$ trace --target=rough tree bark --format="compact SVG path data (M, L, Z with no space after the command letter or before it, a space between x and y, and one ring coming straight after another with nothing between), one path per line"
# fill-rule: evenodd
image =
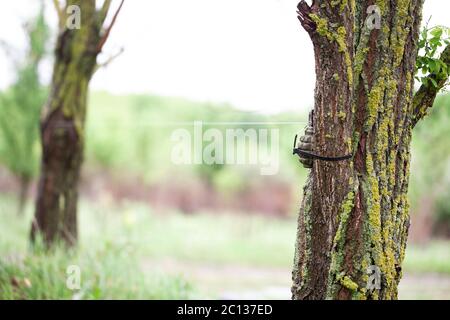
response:
M48 246L60 240L69 245L74 245L77 240L77 203L78 193L77 189L83 157L85 120L89 82L98 67L97 56L102 50L124 1L122 1L109 26L104 28L105 22L112 0L106 0L100 9L96 9L96 0L67 0L64 8L60 7L59 2L54 0L60 21L60 28L55 51L55 59L50 94L44 110L43 119L41 123L42 155L41 173L39 183L35 215L31 230L31 240L35 242L37 235L41 235L44 241ZM81 25L79 29L67 25L66 9L74 5L79 6L81 15Z
M299 19L303 27L309 34L314 47L316 71L314 126L314 153L329 156L353 154L352 160L334 163L315 161L305 187L299 216L292 291L293 299L396 299L398 284L402 275L402 266L410 221L407 195L410 163L410 141L413 127L432 105L438 90L423 88L413 97L413 87L423 0L371 0L343 0L315 1L310 6L303 0L298 7ZM368 269L375 265L381 272L381 285L379 289L366 289L369 278ZM380 28L376 28L371 20L371 5L377 5L381 14Z

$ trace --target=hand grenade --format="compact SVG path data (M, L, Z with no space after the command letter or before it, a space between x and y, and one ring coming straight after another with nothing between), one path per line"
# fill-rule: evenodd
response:
M309 115L309 119L307 127L305 128L305 132L303 136L301 136L298 142L297 144L296 142L295 148L306 151L313 152L314 134L313 119L314 111L311 111ZM300 163L302 163L305 168L310 169L313 167L313 159L310 157L307 158L301 155L299 155L299 159Z

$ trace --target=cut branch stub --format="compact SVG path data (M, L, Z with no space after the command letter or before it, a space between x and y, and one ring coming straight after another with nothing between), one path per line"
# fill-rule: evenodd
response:
M312 8L306 3L307 2L303 0L298 4L297 8L298 18L303 28L311 35L316 29L316 25L314 21L310 18L310 14L312 13Z

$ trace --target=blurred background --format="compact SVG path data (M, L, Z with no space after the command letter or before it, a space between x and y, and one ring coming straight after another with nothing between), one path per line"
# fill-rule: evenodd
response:
M79 250L71 253L61 249L51 253L28 250L28 236L33 210L40 159L38 125L52 71L52 50L55 41L57 20L51 0L45 1L42 15L40 2L33 0L2 1L0 18L0 299L15 298L113 299L118 298L216 298L289 299L297 217L302 188L307 172L291 154L294 135L303 129L313 102L314 80L314 60L309 38L301 29L296 17L296 1L286 0L191 0L127 0L100 61L105 61L123 47L124 53L95 75L92 83L87 120L86 149L80 192L79 226L80 236ZM400 294L403 299L450 298L450 95L445 92L437 100L432 112L414 132L410 193L412 223ZM203 121L206 127L221 129L234 128L274 128L280 132L280 170L275 176L260 176L259 167L236 165L176 165L171 162L171 134L178 128L192 129L194 121ZM427 0L423 20L431 18L430 25L441 25L448 21L449 4L435 0ZM80 265L82 272L82 288L74 293L65 287L67 265ZM45 53L36 64L33 48L43 45Z

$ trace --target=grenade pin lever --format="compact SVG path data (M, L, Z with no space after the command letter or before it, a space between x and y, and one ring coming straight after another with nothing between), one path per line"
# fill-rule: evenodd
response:
M342 161L350 159L354 156L351 154L346 155L337 157L329 157L325 156L317 155L313 153L309 150L305 150L297 147L297 143L298 135L297 133L294 140L293 155L297 154L300 158L306 159L317 160L332 162ZM310 127L313 127L313 112L315 111L312 111L309 116L309 123Z

